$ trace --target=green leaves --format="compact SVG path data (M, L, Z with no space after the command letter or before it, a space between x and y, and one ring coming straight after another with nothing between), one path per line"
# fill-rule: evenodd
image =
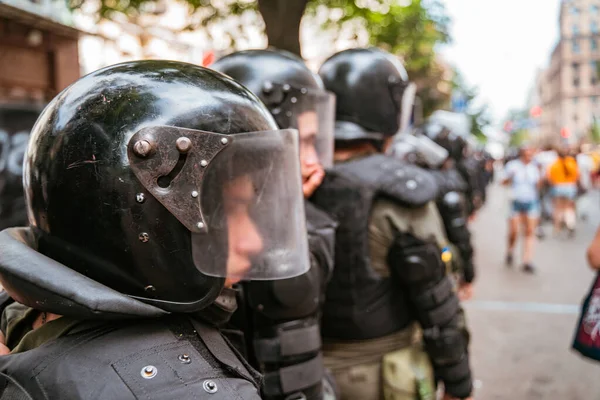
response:
M216 24L223 24L229 27L219 35L230 38L227 45L234 49L238 47L236 41L245 39L244 18L231 18L253 12L259 15L259 6L269 43L298 54L300 49L298 24L307 1L305 15L322 22L322 29L338 33L344 30L352 32L357 36L366 32L371 45L382 48L402 58L411 80L417 83L419 95L422 101L425 117L436 109L447 107L450 91L441 88L448 85L445 67L441 66L436 58L436 46L450 42L449 28L450 20L442 0L271 0L178 0L189 6L190 15L188 24L182 29L191 30ZM161 0L98 0L99 7L97 13L99 18L112 19L126 17L131 23L137 23L141 15L152 12L159 5L166 6ZM66 0L72 8L80 8L86 2L97 0ZM285 6L286 13L282 19L280 9ZM259 17L254 20L262 22Z
M529 140L529 131L524 129L522 129L515 132L511 135L509 143L509 147L519 148L520 147Z

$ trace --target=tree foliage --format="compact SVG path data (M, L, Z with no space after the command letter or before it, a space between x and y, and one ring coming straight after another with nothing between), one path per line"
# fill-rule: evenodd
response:
M466 102L466 112L471 122L471 132L480 142L487 142L487 137L484 131L486 127L490 126L492 124L492 120L489 109L488 104L477 105L476 103L479 93L477 88L468 85L462 75L457 71L455 71L452 83L453 90L461 93L465 96Z
M589 135L592 142L592 143L596 144L600 144L600 122L595 116L592 124L589 129Z
M214 24L222 24L226 19L231 22L231 17L253 14L258 24L262 20L265 34L271 46L301 54L300 37L300 24L304 17L308 23L319 23L322 29L338 37L341 32L353 32L356 37L366 34L370 45L382 48L402 58L410 78L417 84L418 94L422 102L424 117L437 109L447 107L450 99L450 90L446 67L440 63L436 56L436 46L450 42L449 26L450 21L442 0L232 0L177 0L189 6L189 23L185 28L190 30L209 27ZM108 19L126 18L135 24L145 14L155 14L166 9L166 0L67 0L72 8L81 8L83 4L93 2L99 4L96 13L99 18ZM244 38L243 19L239 18L238 26L230 27L236 32L224 32L231 39L232 47L237 47L234 40ZM446 86L447 90L439 89Z
M509 147L518 148L528 141L530 134L528 130L524 129L519 130L512 133L509 142Z
M189 6L190 22L186 29L194 29L221 22L233 15L240 15L247 12L259 12L265 24L265 32L271 45L300 54L299 23L303 16L315 17L318 13L327 16L322 28L335 31L350 27L356 30L365 29L372 44L404 57L410 76L416 78L427 74L433 64L435 46L449 41L449 20L441 0L413 0L404 5L396 0L230 0L179 0ZM81 8L84 3L97 1L98 5L97 14L100 18L113 19L120 15L139 16L145 13L154 13L165 7L161 0L67 0L73 9ZM288 41L277 45L281 40L284 35Z

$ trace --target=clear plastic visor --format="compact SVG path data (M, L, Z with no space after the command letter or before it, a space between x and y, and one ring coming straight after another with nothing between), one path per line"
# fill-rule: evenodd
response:
M233 135L231 146L218 154L207 169L203 180L200 200L207 233L192 233L193 260L197 268L207 275L225 277L234 282L241 280L266 280L290 278L305 273L309 267L303 196L298 159L298 146L297 133L293 130L272 131Z
M448 151L439 145L429 138L423 135L418 135L420 136L415 137L417 150L426 163L428 165L433 168L437 168L441 166L449 156Z
M190 231L192 258L197 269L207 275L227 278L232 282L243 280L266 280L290 278L304 273L309 269L308 251L303 198L299 164L298 133L293 129L234 134L230 135L166 126L143 128L131 138L128 148L129 165L145 188Z
M442 147L424 135L415 136L407 134L398 135L392 147L392 154L399 159L403 159L409 162L424 165L430 168L438 168L448 158L448 152Z
M330 168L333 164L334 140L335 108L335 96L331 93L324 91L318 91L312 90L292 98L295 103L290 112L291 127L298 129L300 142L300 158L304 164L310 164L319 163L325 168Z

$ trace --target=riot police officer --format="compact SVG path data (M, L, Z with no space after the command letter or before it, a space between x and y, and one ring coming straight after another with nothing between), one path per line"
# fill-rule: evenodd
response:
M487 181L488 183L486 165L482 152L480 151L481 145L473 135L471 135L466 138L466 146L463 159L459 164L459 169L464 168L468 176L473 175L474 177L475 192L478 197L477 202L478 210L485 204L486 198Z
M446 243L442 223L435 205L437 190L434 180L420 168L379 153L399 129L403 113L411 110L403 106L408 77L402 65L388 54L376 49L352 49L337 53L324 62L319 72L327 89L336 95L335 157L336 165L328 171L323 182L311 199L320 207L332 214L337 221L334 273L327 290L323 314L322 332L325 364L332 369L343 399L371 399L385 396L398 399L435 398L433 376L444 382L447 397L469 398L472 387L469 363L465 341L457 327L459 302L454 292L443 261ZM422 326L426 353L415 343L416 321Z
M305 274L292 279L267 282L248 282L243 285L240 308L245 308L233 315L233 323L244 331L247 345L246 353L251 364L265 374L263 397L270 399L304 398L309 399L331 398L333 390L328 380L324 379L319 321L326 284L331 275L333 266L333 247L335 223L329 216L307 200L305 204L311 257L311 269ZM323 166L331 166L333 156L334 96L324 90L320 78L309 70L301 59L284 51L270 49L237 52L220 59L211 67L232 77L254 92L268 107L280 128L295 128L299 130L300 148L300 161L304 196L309 197L320 184L324 176Z
M266 108L246 88L219 73L189 64L166 61L137 61L110 66L85 76L60 93L44 110L33 130L25 161L24 181L31 227L4 230L1 234L0 283L16 302L4 307L1 328L11 354L0 357L0 398L124 399L259 398L259 374L242 360L214 326L219 310L233 310L232 296L219 296L222 291L243 279L289 278L306 273L309 264L299 167L297 131L279 129Z
M417 130L416 135L398 135L397 139L392 146L392 154L396 157L423 167L434 177L438 188L438 193L436 202L444 224L446 234L450 242L455 246L457 251L453 251L453 265L459 274L460 287L459 294L463 300L470 298L472 293L472 283L475 277L474 254L470 233L467 222L468 214L466 196L468 185L457 170L449 166L446 162L449 156L448 151L431 140Z
M449 157L444 169L450 169L455 168L463 178L467 185L467 192L466 190L468 215L473 217L483 204L483 196L478 175L480 173L477 162L471 157L468 151L469 147L468 142L464 137L459 134L455 133L448 127L437 122L435 123L427 124L424 129L426 135L448 151Z

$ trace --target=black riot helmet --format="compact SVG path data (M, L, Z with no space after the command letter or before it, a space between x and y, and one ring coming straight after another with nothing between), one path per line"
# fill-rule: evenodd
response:
M279 130L265 106L249 91L231 79L211 70L188 64L166 61L137 61L110 66L83 77L59 94L46 108L34 126L25 160L24 180L30 223L37 240L39 252L92 279L119 292L172 312L193 312L208 306L218 295L226 278L232 283L242 279L265 279L286 278L304 273L308 268L305 220L299 175L297 133L293 130ZM19 291L18 285L11 284L12 291Z
M450 158L456 162L460 162L464 157L464 155L467 144L463 137L451 131L451 129L437 122L427 122L423 128L423 133L432 140L447 151Z
M284 51L271 48L258 50L249 50L232 53L216 61L211 68L228 75L248 88L260 98L270 111L280 128L294 128L300 130L301 148L302 152L302 140L309 139L314 143L318 158L323 166L328 167L333 164L333 127L335 119L335 96L324 89L323 84L319 76L308 69L303 60L294 54ZM313 131L308 138L303 134L306 129Z
M392 55L379 49L371 48L359 48L341 51L335 54L325 61L319 70L319 74L323 80L326 89L336 94L336 121L344 121L353 123L366 130L354 129L336 129L336 141L370 139L380 140L395 134L400 130L403 112L412 113L412 105L406 108L404 96L409 83L406 71L398 59Z

